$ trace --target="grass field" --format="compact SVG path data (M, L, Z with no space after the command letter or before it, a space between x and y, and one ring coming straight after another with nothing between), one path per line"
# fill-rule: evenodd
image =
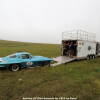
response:
M33 98L37 97L46 98L59 98L59 100L61 100L60 97L62 97L62 100L65 98L77 98L77 100L100 100L100 57L89 60L76 61L72 62L65 65L64 64L53 67L46 67L48 66L33 68L32 69L26 68L19 70L21 71L13 72L9 71L11 70L5 69L7 70L0 69L0 100L23 100L23 98ZM33 55L40 55L52 58L52 57L59 56L61 53L61 46L56 44L48 44L28 43L23 43L17 42L5 41L1 40L0 43L0 57L6 56L19 51L23 51L31 53ZM74 99L69 99L72 100L76 100ZM28 99L26 100L30 100L32 99ZM31 100L35 100L37 99L33 99Z

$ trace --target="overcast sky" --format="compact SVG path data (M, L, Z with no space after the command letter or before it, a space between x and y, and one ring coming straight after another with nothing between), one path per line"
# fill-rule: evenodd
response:
M81 30L96 34L96 40L100 42L100 0L0 0L0 39L6 40L17 41L27 42L38 43L49 43L60 44L61 42L62 36L62 32L66 31L75 30Z

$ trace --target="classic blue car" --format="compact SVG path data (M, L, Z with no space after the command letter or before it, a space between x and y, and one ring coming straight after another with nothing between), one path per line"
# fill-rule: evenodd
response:
M40 66L50 66L50 64L52 61L52 59L46 57L40 56L33 56L29 54L31 53L23 52L19 52L14 54L13 54L0 59L0 67L7 68L8 68L12 71L16 71L22 68L23 67Z

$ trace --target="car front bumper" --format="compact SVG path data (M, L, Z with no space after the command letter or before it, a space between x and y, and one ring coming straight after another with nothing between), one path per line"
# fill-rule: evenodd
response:
M4 65L0 65L0 69L2 67L6 67Z
M3 68L6 67L5 64L0 64L0 68L3 67Z

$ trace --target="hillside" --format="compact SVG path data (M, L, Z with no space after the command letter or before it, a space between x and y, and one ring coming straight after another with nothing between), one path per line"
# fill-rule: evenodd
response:
M19 51L28 52L33 55L42 55L48 57L53 57L57 56L61 54L61 46L58 44L44 44L40 43L42 44L36 43L32 43L20 42L10 41L0 40L0 57L2 57L15 53Z

